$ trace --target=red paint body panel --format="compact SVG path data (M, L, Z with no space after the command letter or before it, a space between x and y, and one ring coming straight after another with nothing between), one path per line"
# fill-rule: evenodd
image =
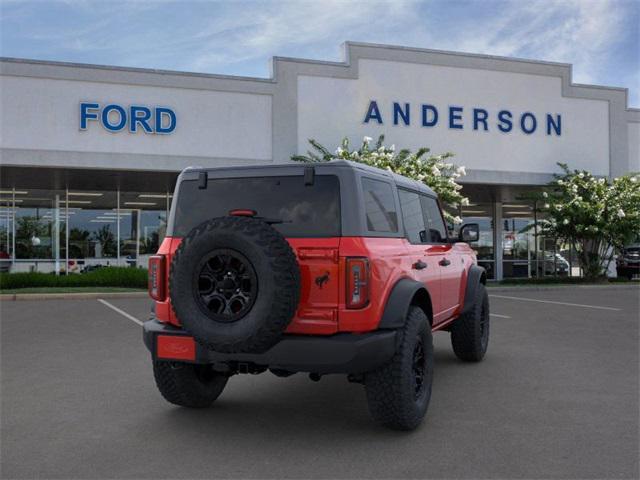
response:
M467 244L460 243L443 245L413 245L403 238L335 237L331 238L291 238L287 239L297 256L301 273L301 295L298 311L285 332L297 334L330 335L339 332L367 332L377 329L389 296L395 284L402 278L410 278L424 284L431 295L434 317L433 325L434 331L443 328L458 315L463 303L468 269L475 261L475 254ZM355 310L346 308L346 257L365 257L369 259L371 273L370 286L370 302L365 308ZM165 237L157 253L167 255L166 282L165 292L169 292L168 275L173 254L181 242L180 238ZM156 316L158 320L180 326L179 322L167 296L164 302L156 302ZM427 268L418 271L412 266L419 260L427 264ZM439 264L445 259L450 263L446 267Z

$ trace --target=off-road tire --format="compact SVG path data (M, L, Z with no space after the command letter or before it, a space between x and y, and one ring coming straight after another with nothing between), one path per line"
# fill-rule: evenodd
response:
M464 361L475 362L481 361L484 357L488 347L489 337L490 317L489 300L486 288L483 284L479 284L476 291L473 305L470 311L454 321L451 327L451 341L454 353L460 359Z
M212 350L227 353L245 352L258 353L264 352L277 342L295 314L300 298L300 271L294 252L284 237L270 225L258 219L243 217L223 217L210 220L195 227L182 241L175 253L170 268L169 287L172 306L184 329L188 332L202 345ZM213 252L222 250L239 253L251 265L257 285L256 292L249 310L240 318L232 321L218 321L198 303L198 266L205 257Z
M161 394L168 402L180 406L194 408L205 408L210 406L222 392L226 385L228 377L214 371L207 365L199 365L183 363L177 363L162 361L154 361L153 367L156 384Z
M387 427L398 430L412 430L419 426L427 411L431 395L434 363L433 346L431 327L423 310L415 306L411 306L408 313L404 327L398 331L398 348L393 358L389 363L377 370L366 374L364 381L369 410L374 420ZM414 368L414 355L419 339L422 343L424 356L422 388L418 390Z

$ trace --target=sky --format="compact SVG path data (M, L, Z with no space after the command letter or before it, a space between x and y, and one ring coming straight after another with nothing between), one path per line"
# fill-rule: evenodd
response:
M184 1L0 0L0 56L259 77L270 77L269 61L273 55L336 61L343 61L341 44L347 40L524 58L573 64L573 82L629 88L629 106L640 107L640 0L568 0L376 1L341 0L255 1Z

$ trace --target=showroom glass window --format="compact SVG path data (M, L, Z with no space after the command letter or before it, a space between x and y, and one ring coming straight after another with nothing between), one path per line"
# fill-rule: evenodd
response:
M458 237L459 230L462 225L476 223L479 227L479 237L478 241L469 243L470 247L476 252L478 265L484 268L487 274L487 279L495 279L495 258L494 237L495 233L494 214L495 205L492 203L471 203L467 206L464 206L457 209L446 209L453 216L459 216L463 222L455 225L451 225L451 235L454 239Z
M0 271L31 271L69 273L81 272L103 266L119 266L146 267L148 256L156 251L165 234L169 196L167 192L140 193L111 191L57 190L30 189L17 187L0 191Z
M532 204L525 202L515 202L503 202L502 209L502 242L503 278L524 278L535 275L536 243L536 238L534 226L534 209Z

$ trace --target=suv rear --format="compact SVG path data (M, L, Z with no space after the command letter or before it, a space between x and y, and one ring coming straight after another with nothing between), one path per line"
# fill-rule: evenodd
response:
M342 160L311 165L292 164L208 169L186 169L178 178L165 240L149 265L149 290L155 302L155 318L144 324L145 342L152 354L156 380L161 393L173 404L196 407L209 406L221 392L229 377L238 373L261 373L268 370L280 377L307 371L313 380L330 373L347 374L350 381L364 383L373 417L392 428L409 429L418 426L429 404L433 366L432 330L450 330L455 353L463 360L479 361L484 355L488 344L489 310L484 271L476 265L475 254L466 243L450 240L435 193L422 184L385 171ZM460 240L477 240L477 225L461 227Z

